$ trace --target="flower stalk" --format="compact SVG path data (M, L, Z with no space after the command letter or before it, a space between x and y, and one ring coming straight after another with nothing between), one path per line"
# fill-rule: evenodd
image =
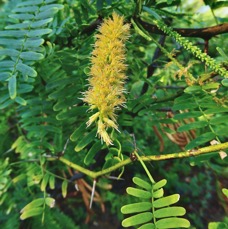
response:
M99 32L96 36L96 40L92 54L91 61L92 65L90 69L89 86L88 90L84 94L83 101L89 104L90 110L97 111L92 115L91 115L87 123L89 127L92 123L96 123L97 127L97 133L99 138L108 145L112 144L112 140L108 131L109 128L119 131L118 128L116 110L117 110L124 106L126 100L124 95L125 91L124 86L124 82L126 78L125 72L127 67L125 63L125 41L128 39L130 26L129 24L124 24L124 18L113 12L112 18L105 19L99 28Z

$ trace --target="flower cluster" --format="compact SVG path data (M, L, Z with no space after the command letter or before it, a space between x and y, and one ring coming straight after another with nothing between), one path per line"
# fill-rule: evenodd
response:
M90 117L86 125L89 126L96 121L97 127L97 135L108 145L113 143L107 131L108 128L116 129L118 132L118 125L116 119L116 115L115 111L125 104L124 90L124 82L126 78L125 72L127 65L124 63L125 59L125 41L128 39L130 26L129 24L124 24L124 18L113 12L112 18L106 19L104 21L99 28L99 32L96 36L96 40L92 54L91 62L92 64L90 71L89 88L84 94L83 101L89 104L91 110L97 110L97 112Z

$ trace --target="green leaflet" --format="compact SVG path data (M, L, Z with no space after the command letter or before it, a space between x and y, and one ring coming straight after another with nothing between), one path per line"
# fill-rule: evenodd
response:
M209 122L211 123L209 124L215 125L223 123L226 124L224 123L228 123L228 116L226 115L222 115L217 117L212 117Z
M170 218L162 219L156 222L156 227L160 229L173 228L180 228L178 227L189 228L190 226L190 224L188 220L181 218L172 218L174 217Z
M19 14L10 14L9 17L12 18L18 19L21 20L30 20L34 18L34 15L32 14L26 13L22 14L23 13Z
M186 212L186 210L182 207L169 207L165 208L159 209L154 212L154 216L157 218L161 218L175 216L183 216Z
M79 115L84 115L88 109L88 107L86 106L82 106L78 107L73 107L73 108L69 110L65 110L61 112L57 115L56 116L57 120L63 120L78 116Z
M8 86L9 94L11 99L15 99L17 94L17 80L15 75L11 76L9 79Z
M4 48L6 49L1 49L0 51L0 55L5 56L3 55L10 56L14 57L19 55L19 51L15 50L16 49L12 49L8 48L10 49Z
M218 89L220 85L220 83L209 83L207 84L202 86L202 89L205 90L218 90Z
M41 191L45 191L47 185L49 180L49 174L46 173L44 176L42 181L41 184L40 189L41 187Z
M228 87L228 79L223 79L222 81L222 85L226 87Z
M44 58L44 55L40 53L37 53L32 51L28 51L26 52L22 52L20 55L21 58L25 60L40 60Z
M96 131L97 130L94 130L92 131L81 139L77 145L76 144L75 151L78 152L80 151L89 144L95 139Z
M223 55L223 58L227 61L228 61L228 57L223 50L224 49L219 48L221 47L216 47L217 50L222 57Z
M215 108L211 108L204 111L206 112L203 113L208 114L212 114L221 113L228 112L228 108L226 107L213 107Z
M46 198L45 199L45 204L49 206L51 208L53 208L55 204L55 199L48 197Z
M27 218L39 215L43 213L43 207L36 207L38 208L34 208L28 211L23 212L21 216L20 217L21 220L27 219Z
M103 6L103 2L105 1L101 0L97 0L96 5L97 10L101 10Z
M177 130L179 132L187 131L193 129L201 128L207 126L208 124L208 122L206 121L194 121L196 122L192 122L179 127Z
M194 148L198 146L208 142L216 137L214 133L210 132L206 132L208 133L205 133L197 137L188 144L187 144L185 148L187 149L185 150L189 150Z
M136 177L134 177L133 180L134 183L140 187L145 189L149 191L150 191L152 187L150 183L149 185L149 183L145 181L140 178Z
M27 93L33 90L34 86L33 85L25 84L21 84L17 86L20 87L18 89L18 93L21 94Z
M45 11L49 10L53 8L57 8L59 10L63 9L65 7L61 4L48 4L50 5L45 5L40 7L40 11Z
M30 0L32 1L27 1L18 3L17 7L18 5L18 7L22 6L37 5L44 3L43 2L43 0L35 0L37 1Z
M76 102L71 100L73 99L68 98L70 99L64 98L63 100L59 99L57 103L54 105L53 109L54 111L58 111L68 108L66 107L70 107L74 105L75 103Z
M201 86L197 85L193 85L195 86L190 86L185 89L184 92L187 93L192 94L193 92L193 94L197 92L198 90L200 92L202 90Z
M23 213L34 208L40 207L42 204L43 206L44 200L43 198L38 198L40 199L36 199L31 202L24 207L20 212Z
M54 207L55 203L55 199L48 197L46 198L39 198L34 200L25 206L20 212L21 214L20 219L22 220L26 219L30 217L36 216L42 214L44 210L44 204L45 204L51 208Z
M188 102L189 101L184 101L186 102L177 103L176 102L172 108L173 110L177 110L192 109L198 107L196 103L192 101Z
M193 111L189 112L186 112L178 114L177 113L174 117L174 119L179 120L183 119L194 118L202 116L202 113L199 111Z
M153 197L156 198L160 198L164 195L164 191L163 188L162 188L158 189L158 190L153 192Z
M84 163L87 165L89 165L93 163L94 161L94 156L101 150L102 146L101 142L99 141L94 144L93 145L90 149L86 155L84 159Z
M4 73L0 73L0 81L2 81L2 82L8 79L11 75L11 73L9 72L2 72ZM4 97L6 96L5 94Z
M27 105L27 101L22 98L18 96L15 98L15 101L19 104L23 106L26 106Z
M5 60L0 62L0 67L3 68L12 68L14 66L14 62L9 60Z
M192 166L194 166L199 164L199 165L206 162L207 160L208 162L211 158L219 156L218 155L218 153L216 152L213 153L200 155L199 155L195 157L192 157L189 159L191 167Z
M38 18L38 20L50 18L50 16L52 16L58 12L60 10L57 8L51 8L51 9L44 11L42 11L35 16L36 21Z
M160 181L155 183L153 186L153 189L154 191L159 189L165 186L167 182L167 181L168 180L164 179Z
M223 188L222 191L225 196L228 197L228 189L227 188Z
M26 48L36 48L43 44L44 43L44 39L38 38L29 38L25 41L24 46Z
M43 35L51 33L53 31L50 29L35 29L37 30L32 30L28 32L27 36L30 37L43 36Z
M129 186L126 190L128 194L136 197L145 198L143 199L151 198L151 194L150 192L135 188L130 187Z
M32 22L30 26L32 27L30 28L38 28L47 24L53 21L53 18L46 18L48 19L44 19L38 20L34 22Z
M62 183L62 187L61 185L62 190L62 194L63 198L65 198L67 194L68 181L66 180L65 179Z
M105 157L106 160L102 168L103 170L108 168L114 165L119 163L121 160L121 159L115 156L115 157L110 158L106 159Z
M128 214L140 212L147 211L151 209L152 205L150 202L142 202L138 203L130 204L124 206L121 208L121 212L124 214Z
M160 208L168 206L173 204L179 201L180 197L180 195L178 194L175 194L165 197L159 199L154 201L153 206L156 208Z
M148 223L146 224L145 224L139 227L138 229L155 229L155 225L152 223Z
M75 129L75 131L71 134L70 139L70 140L74 142L75 141L76 141L81 137L84 132L86 128L86 124L84 121L80 126Z
M21 23L9 25L6 26L5 29L26 29L31 25L27 22L23 22L25 23Z
M175 103L181 103L184 102L182 103L187 102L194 102L194 98L193 100L192 95L186 94L182 94L182 95L175 99Z
M50 189L53 189L51 190L55 189L55 177L52 175L50 175L49 181L49 185Z
M74 81L76 85L77 81L77 79L68 78L64 77L64 78L55 79L55 78L49 82L48 83L46 87L49 90L57 87L57 88L61 87L61 88L65 86L63 85L67 85L73 83ZM57 72L55 71L60 71L60 66L58 65L52 68L50 73L48 74L52 74L51 75L55 73Z
M37 11L38 9L38 7L36 6L26 6L28 7L24 6L26 7L19 7L12 10L12 12L23 12L21 13L30 12Z
M0 45L3 45L7 47L13 48L17 48L19 49L23 42L23 40L19 39L21 40L17 39L19 40L11 38L8 39L4 38L0 38Z
M209 222L208 229L227 229L228 225L228 224L220 222L211 222L210 224Z
M146 213L141 213L130 217L122 221L122 226L125 227L133 226L146 223L152 220L153 214L149 212L144 212Z

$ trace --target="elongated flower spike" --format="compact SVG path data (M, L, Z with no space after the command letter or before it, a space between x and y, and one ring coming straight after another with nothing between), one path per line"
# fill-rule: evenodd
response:
M92 123L96 123L98 136L108 145L112 144L111 138L107 131L108 128L114 129L118 131L118 125L116 120L117 116L115 112L118 109L124 106L126 100L124 95L125 91L124 86L124 81L126 78L125 72L127 67L125 63L125 43L129 36L130 24L124 24L124 18L113 12L112 18L105 19L99 28L99 34L96 35L96 40L92 54L91 61L92 65L90 69L89 88L84 94L83 101L89 104L91 110L98 110L95 114L91 115L87 123L89 127Z

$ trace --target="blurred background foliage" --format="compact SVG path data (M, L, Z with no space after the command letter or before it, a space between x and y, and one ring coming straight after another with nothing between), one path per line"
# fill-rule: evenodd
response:
M227 76L217 74L195 57L193 53L176 42L174 37L162 35L156 32L150 35L160 43L171 56L183 66L184 71L152 42L145 39L132 26L130 38L126 45L127 55L126 62L128 66L126 88L127 105L117 114L121 133L111 132L115 144L111 148L101 144L97 138L95 126L87 128L85 124L89 117L88 106L81 101L82 94L88 87L87 79L90 66L90 57L95 39L96 29L104 18L111 16L113 11L125 17L126 23L130 23L133 17L153 25L154 19L160 20L172 28L198 28L211 27L227 22L227 1L140 0L43 0L34 2L26 0L0 1L0 154L0 223L5 229L24 228L121 228L122 214L119 209L124 205L132 202L133 198L126 195L126 188L132 184L132 176L138 176L146 180L146 173L137 161L125 167L99 178L92 210L89 206L93 179L60 162L58 158L63 156L74 163L94 171L98 171L111 166L129 157L136 148L143 156L168 154L210 145L210 141L226 142L228 134L227 110ZM153 162L148 163L148 167L155 180L167 179L166 194L177 193L181 195L179 205L184 206L187 212L186 216L192 224L191 228L227 228L228 220L226 216L228 212L227 199L221 190L228 187L227 180L227 157L212 153L201 156L181 159ZM226 69L228 65L227 46L228 31L221 34L205 37L190 37L186 38ZM34 199L52 197L51 201L55 201L55 207L50 209L52 202L39 205L31 218L20 220L21 210ZM196 79L194 83L188 76L189 72ZM114 180L109 178L118 177L122 173L121 180ZM221 222L213 225L209 222Z

